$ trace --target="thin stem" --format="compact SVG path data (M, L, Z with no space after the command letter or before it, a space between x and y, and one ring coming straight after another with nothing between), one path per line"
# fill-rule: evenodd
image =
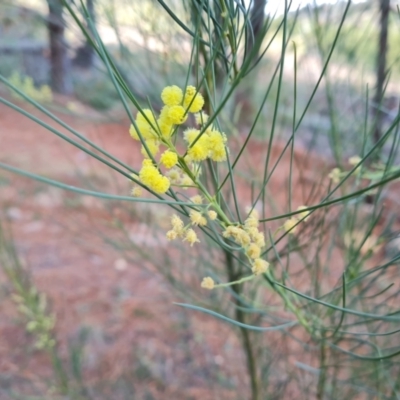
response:
M327 351L325 342L323 339L320 344L320 348L319 367L319 371L320 371L317 388L317 394L316 396L317 400L322 400L324 399L324 395L326 379L326 368L325 364L326 360L326 351Z
M247 368L250 379L251 389L251 400L260 400L259 386L257 374L257 361L254 355L254 351L253 344L251 340L249 330L243 327L240 327L242 338L243 347L246 355L247 363ZM230 281L235 281L240 276L240 272L235 271L234 263L231 252L225 251L227 273ZM235 312L235 319L244 325L245 321L246 315L241 308L236 306ZM237 306L241 305L239 300L241 289L241 285L233 285L231 290L236 294L234 302Z

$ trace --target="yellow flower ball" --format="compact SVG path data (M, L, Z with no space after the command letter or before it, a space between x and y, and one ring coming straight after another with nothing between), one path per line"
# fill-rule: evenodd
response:
M202 112L200 112L195 114L195 120L197 125L203 125L207 122L209 117L206 113Z
M167 139L169 139L171 136L173 132L173 124L163 121L165 120L158 119L157 121L160 133L161 133L161 136Z
M152 164L150 159L143 160L142 168L139 173L139 177L142 183L147 186L152 190L157 193L162 194L168 190L170 186L170 182L168 178L161 175L157 168Z
M178 235L176 231L172 230L171 230L166 233L166 235L167 239L171 241L176 239Z
M357 155L353 156L348 159L349 164L353 166L354 166L360 163L362 159Z
M171 223L174 231L178 233L182 231L184 227L184 224L180 217L174 214L171 218Z
M243 247L245 247L250 244L251 240L249 234L244 230L240 228L239 227L239 232L236 238L235 239L236 243L240 244Z
M140 122L144 122L149 123L149 122L154 126L156 126L156 120L153 113L151 109L142 109L142 112L138 112L136 117L136 121Z
M203 96L199 93L196 93L196 88L193 86L188 86L186 89L184 100L184 105L185 109L189 109L187 110L192 113L196 113L198 112L203 108L204 104L204 100Z
M180 185L185 186L193 186L194 184L193 180L187 175L183 175L180 182Z
M348 161L350 165L354 167L362 161L361 157L357 156L354 156L350 157ZM359 174L361 170L361 165L359 165L352 173Z
M255 244L261 248L265 246L265 240L264 233L262 232L257 232L257 233L253 239Z
M165 167L169 169L173 167L177 164L178 160L178 157L176 153L169 150L166 150L161 156L160 161Z
M177 105L169 107L168 116L173 124L179 125L184 123L185 122L187 118L187 113L186 115L185 110L182 106L178 105Z
M201 287L206 289L211 290L215 287L215 283L213 279L210 277L204 277L201 283Z
M259 224L258 217L258 215L252 213L245 221L245 229L247 230L250 228L257 228Z
M269 263L262 259L259 258L255 259L253 264L252 271L254 274L255 275L259 275L264 273L268 270L269 266Z
M196 195L190 198L190 199L193 203L198 204L202 204L203 202L203 197L202 199L201 195Z
M196 87L191 85L189 85L188 87L187 85L185 92L185 96L190 97L188 98L193 98L195 96L196 92Z
M304 221L307 221L309 218L310 211L304 211L302 213L298 214L297 218L302 219L304 218ZM297 208L297 212L298 211L304 210L308 208L307 206L300 206Z
M209 148L212 152L213 149L224 145L226 141L227 140L225 135L222 133L216 130L212 130L208 132L208 138Z
M138 129L140 133L144 139L155 139L157 136L154 130L150 124L145 117L145 115L154 127L157 126L155 118L151 110L149 109L142 109L143 113L138 112L135 122ZM133 124L130 127L129 132L132 138L136 140L140 140L139 134L138 134L137 130Z
M139 172L139 177L142 182L146 185L154 178L154 176L158 174L159 172L154 166L151 160L149 159L145 159L142 163L142 167L140 171Z
M250 236L251 240L254 241L256 236L257 236L259 232L257 227L249 227L245 226L246 233L247 232Z
M192 163L192 160L190 156L188 155L187 154L184 158L184 160L188 166L190 163Z
M167 172L167 175L171 182L172 183L176 184L180 181L181 177L180 171L178 169L174 168Z
M187 241L190 245L192 247L194 243L199 242L201 241L197 238L197 236L196 232L192 229L188 229L186 232L185 239L184 237L183 241Z
M236 226L228 226L223 233L223 237L228 238L233 237L231 238L236 239L240 233L240 228L239 228Z
M188 154L193 162L200 162L205 160L208 156L209 153L206 136L204 134L193 146L188 149Z
M159 119L165 123L167 123L172 124L171 120L169 116L169 114L170 106L164 106L161 110L160 112Z
M144 159L142 162L142 167L154 167L153 161L148 159Z
M232 237L235 241L235 242L239 244L243 247L245 247L249 245L251 241L250 235L244 230L242 228L235 226L228 226L223 233L223 237L227 238Z
M131 193L133 197L141 197L142 193L142 188L140 186L136 186L132 189Z
M208 215L210 219L211 220L215 220L217 217L218 216L216 212L212 210L210 210L208 211Z
M296 218L291 218L286 221L285 222L283 226L285 232L290 232L288 233L293 234L296 232L297 228L296 223L297 225L298 221Z
M144 157L149 158L150 158L150 155L153 156L154 157L158 154L159 150L159 142L154 140L149 139L151 140L146 140L145 142L150 153L151 154L149 154L144 146L142 145L141 149L141 153Z
M246 251L246 254L252 259L256 259L260 257L261 251L260 247L253 243L251 243L248 247Z
M183 97L183 92L178 86L174 85L172 86L168 86L164 88L161 94L161 98L164 104L168 106L175 106L181 104Z
M184 131L184 140L189 144L190 144L197 138L200 133L200 130L191 128L189 128ZM204 137L204 134L203 135Z
M140 140L139 137L139 136L136 129L133 124L131 124L129 130L130 136L135 140Z
M336 168L332 169L328 176L331 179L334 184L338 184L340 181L341 176L341 172L340 168Z
M193 225L204 226L207 224L207 220L206 219L200 212L192 210L189 215L192 223Z
M166 192L169 188L170 186L170 182L168 178L160 174L157 180L154 182L153 189L156 193L162 194Z
M217 162L221 162L226 161L227 157L226 153L226 149L224 145L221 145L214 148L210 152L210 157L213 161Z

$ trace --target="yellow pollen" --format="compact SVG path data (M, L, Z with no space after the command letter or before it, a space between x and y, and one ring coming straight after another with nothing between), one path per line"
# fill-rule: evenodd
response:
M198 204L202 204L203 200L201 196L200 195L196 195L190 198L190 199L193 203Z
M261 251L260 247L253 243L251 243L248 247L246 251L246 254L252 259L256 259L260 257Z
M214 280L210 277L204 277L201 283L201 287L207 289L211 290L214 289L215 285L215 284Z
M210 219L211 220L215 220L217 217L217 213L215 211L211 210L209 212L208 210L208 215Z
M179 232L183 230L184 224L180 217L174 214L171 218L171 223L174 231Z
M168 112L168 116L173 124L179 125L184 123L185 122L187 118L187 114L185 114L185 110L182 106L178 105L175 105L170 107Z
M304 221L307 221L309 218L310 211L305 211L297 215L297 218L302 219L304 218ZM307 209L307 206L299 206L297 209L297 211L301 211L302 210Z
M194 243L199 242L201 241L197 238L197 236L196 232L192 229L188 229L186 232L185 237L183 240L183 241L187 241L191 246L192 247Z
M134 186L132 189L131 193L133 197L141 197L142 193L142 188L138 186Z
M208 117L209 118L207 114L203 112L200 112L195 114L195 118L196 124L200 125L204 125L208 121Z
M350 157L348 161L350 165L354 166L360 163L362 159L358 156L357 155Z
M253 264L252 271L254 274L255 275L259 275L264 273L268 270L269 264L268 262L262 259L258 258L256 259L255 259Z
M178 86L174 85L172 86L168 86L164 88L161 94L161 98L164 104L168 106L174 106L178 105L182 102L183 96L183 92Z
M178 233L174 230L169 230L166 234L167 239L171 241L176 239L178 235Z
M196 88L193 86L188 86L186 89L184 100L183 104L184 104L185 109L189 109L187 110L192 113L196 113L200 111L203 107L204 103L204 99L202 95L200 93L196 93Z
M178 161L178 157L176 153L169 150L166 150L161 156L160 161L165 167L169 169L176 165Z
M205 226L207 224L207 220L206 219L200 212L192 210L189 215L193 225Z
M339 168L335 168L333 169L332 169L328 176L332 181L334 184L338 184L340 181L341 170Z
M295 218L291 218L286 221L285 222L283 226L285 232L290 232L288 233L293 234L296 232L297 228L297 226L295 226L298 222L299 221Z

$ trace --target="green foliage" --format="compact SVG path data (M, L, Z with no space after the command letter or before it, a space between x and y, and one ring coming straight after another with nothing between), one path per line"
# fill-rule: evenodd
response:
M107 110L112 108L116 103L118 99L118 95L113 85L108 79L104 79L104 75L100 73L86 78L83 76L77 74L74 85L76 98L98 110Z
M10 77L17 67L21 58L16 55L3 55L2 58L2 62L0 66L0 74L6 77Z
M32 77L22 76L16 72L9 77L9 82L13 84L17 88L22 91L25 95L38 102L43 103L48 103L52 101L52 91L48 85L44 85L37 87L35 86ZM21 98L20 96L16 95L15 91L10 91L13 96L17 98Z
M46 27L44 23L44 18L46 6L43 1L35 4L26 4L26 1L2 1L0 4L0 24L1 30L0 45L6 44L9 45L23 41L42 40L46 38Z
M357 68L365 73L369 73L374 72L376 65L376 59L379 30L379 14L378 3L373 1L368 1L358 4L354 4L349 11L339 39L335 48L335 63L339 63L342 65L349 65ZM332 43L336 33L336 27L334 22L338 21L342 12L345 7L345 1L334 5L329 4L318 7L323 35L323 39L324 45L328 46ZM299 16L299 20L295 32L295 38L300 41L300 46L304 47L304 53L312 53L315 49L315 38L314 31L312 27L313 15L313 11L302 10ZM389 50L387 56L392 74L399 75L400 71L399 55L396 46L400 39L399 23L398 16L394 13L390 13L389 20Z

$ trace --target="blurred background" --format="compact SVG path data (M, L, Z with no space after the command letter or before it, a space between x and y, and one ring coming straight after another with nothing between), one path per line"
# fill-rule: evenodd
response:
M169 219L167 206L107 200L80 195L0 169L0 203L3 270L0 285L0 399L246 399L249 383L237 333L224 322L177 307L174 302L205 304L210 300L219 303L221 311L229 307L229 301L218 294L204 295L198 285L213 261L219 262L217 252L187 254L177 245L167 245L164 235ZM362 147L375 144L398 116L400 92L400 27L399 2L392 0L353 1L343 22L347 1L293 2L287 16L292 43L287 47L272 156L276 159L292 134L294 101L293 90L296 75L297 92L296 107L303 110L315 88L316 93L296 134L295 155L303 183L293 189L294 202L305 205L316 182L341 161L360 154ZM105 66L82 33L78 22L90 30L84 19L74 20L61 0L0 0L0 74L68 125L136 169L141 165L140 147L128 134L130 122ZM158 111L162 106L160 92L167 85L184 86L191 53L192 40L156 0L83 0L91 19L131 92L145 105L148 100ZM0 161L30 173L90 190L128 196L131 188L129 182L81 150L51 134L47 128L1 102L0 107ZM263 58L226 106L220 120L231 141L241 143L253 121L281 57L282 30L278 29L284 14L283 1L257 0L243 3L271 27L264 40L271 43ZM267 384L263 399L318 398L312 352L299 345L296 338L273 333L258 337L262 362L260 373ZM273 82L243 165L243 180L255 173L271 129L279 83ZM400 398L368 391L365 377L357 368L334 383L343 387L339 398L333 384L325 398L333 399ZM0 96L53 127L56 121L38 110L6 85L0 83ZM394 235L392 240L379 247L377 235L370 255L376 264L400 251L399 238ZM281 186L291 159L286 157L270 185L277 213L285 199ZM388 205L384 217L392 222L390 234L398 229L399 196L395 191L387 193ZM165 2L183 20L191 21L190 1L170 0ZM320 86L316 88L340 24L344 24ZM34 321L50 320L38 344ZM33 307L36 319L23 310L20 290ZM364 125L374 117L377 121L366 142ZM393 152L390 142L382 147L382 158ZM44 351L50 347L48 340L55 340L57 351ZM245 199L250 197L247 187L238 185ZM69 396L60 395L59 387L68 387ZM344 240L342 248L350 248L349 240ZM59 130L69 136L65 126Z

